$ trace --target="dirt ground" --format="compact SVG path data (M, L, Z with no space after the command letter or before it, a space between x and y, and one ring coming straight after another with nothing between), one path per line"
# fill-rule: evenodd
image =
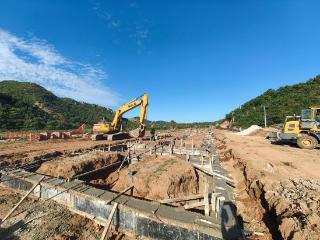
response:
M119 192L130 186L133 179L134 186L133 195L139 197L151 200L157 200L198 194L203 189L203 177L198 175L191 163L185 161L174 157L159 157L149 156L141 161L117 172L112 172L106 179L102 179L91 181L97 186L106 185L113 191ZM129 177L131 172L133 178Z
M67 178L72 177L79 174L101 168L121 160L123 158L120 154L113 152L89 152L91 153L86 153L78 155L71 157L66 157L42 163L40 167L37 171L39 173L51 176L58 177Z
M181 140L176 140L176 146L180 146L190 148L191 148L193 144L194 149L195 148L201 148L203 143L204 135L209 131L206 129L180 129L182 130L177 130L172 132L171 135Z
M105 141L93 141L90 139L81 139L58 140L39 141L27 142L0 142L0 166L2 165L18 163L29 163L36 160L46 157L56 157L61 156L68 153L78 152L84 149L88 149L97 147L104 144L108 144L111 142Z
M319 239L320 231L320 149L310 150L299 149L297 147L285 145L274 145L264 138L264 134L260 131L254 136L240 136L228 131L220 130L213 130L217 148L224 167L229 171L236 182L236 199L238 212L249 230L262 233L259 239Z

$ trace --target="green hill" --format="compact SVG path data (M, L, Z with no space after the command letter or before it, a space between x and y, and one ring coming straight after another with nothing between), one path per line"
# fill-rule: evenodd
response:
M275 124L282 123L286 115L300 114L301 109L310 107L311 106L320 106L320 74L314 78L304 83L296 84L295 85L282 87L276 90L270 89L261 95L247 102L238 108L226 115L226 119L231 120L234 116L234 125L239 127L246 128L254 124L262 126L264 125L264 121L263 106L266 106L267 114L267 122L269 126Z
M106 120L111 121L113 114L113 110L96 105L80 102L67 98L60 98L44 88L34 83L13 81L0 81L0 131L29 130L52 129L73 129L78 127L81 122L90 125L99 121L104 117Z

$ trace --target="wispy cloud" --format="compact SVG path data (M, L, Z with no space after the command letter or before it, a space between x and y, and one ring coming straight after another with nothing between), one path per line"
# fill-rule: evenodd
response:
M145 39L146 41L149 35L149 32L148 27L147 29L144 25L138 24L136 26L135 24L135 29L134 33L129 36L134 39L138 47L138 52L141 53L145 46L144 45Z
M123 11L117 13L117 12L110 9L106 9L106 7L102 5L99 1L95 1L91 4L93 4L93 9L97 16L102 20L106 22L108 28L116 32L121 33L125 33L129 39L131 39L137 48L137 53L141 53L145 50L146 46L146 42L149 37L150 33L148 26L148 19L144 18L138 11L138 6L136 2L132 2L128 4L127 8L121 10ZM126 14L130 12L130 15L135 15L135 21L131 22L130 20L126 19ZM119 44L119 39L115 39L114 42Z
M107 74L100 69L92 65L70 60L58 52L53 45L51 45L44 40L38 39L34 37L27 39L21 38L7 31L0 29L0 80L9 80L28 81L36 83L52 91L59 96L69 97L81 101L107 106L117 106L119 98L117 94L109 88L104 86L103 81L107 78Z

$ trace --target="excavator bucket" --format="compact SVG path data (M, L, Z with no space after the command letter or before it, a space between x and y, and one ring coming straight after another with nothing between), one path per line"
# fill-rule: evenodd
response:
M130 131L129 133L132 137L137 138L144 137L145 135L145 126L143 125L140 127Z

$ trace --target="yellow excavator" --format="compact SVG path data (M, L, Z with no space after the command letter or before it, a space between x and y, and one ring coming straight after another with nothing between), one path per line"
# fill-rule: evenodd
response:
M293 142L297 144L300 148L307 149L313 149L320 146L320 107L310 107L310 108L302 110L300 116L295 115L286 117L285 122L280 128L280 132L273 132L269 134L268 139L275 143L288 142Z
M138 97L123 105L116 112L112 122L110 124L104 120L103 121L93 125L93 129L92 130L93 134L91 137L92 140L120 140L129 138L134 137L143 137L145 133L145 126L144 122L147 116L148 108L148 94L144 93L143 95ZM128 119L122 117L127 112L141 105L139 127L138 129L130 132L130 134L127 130L127 123Z

